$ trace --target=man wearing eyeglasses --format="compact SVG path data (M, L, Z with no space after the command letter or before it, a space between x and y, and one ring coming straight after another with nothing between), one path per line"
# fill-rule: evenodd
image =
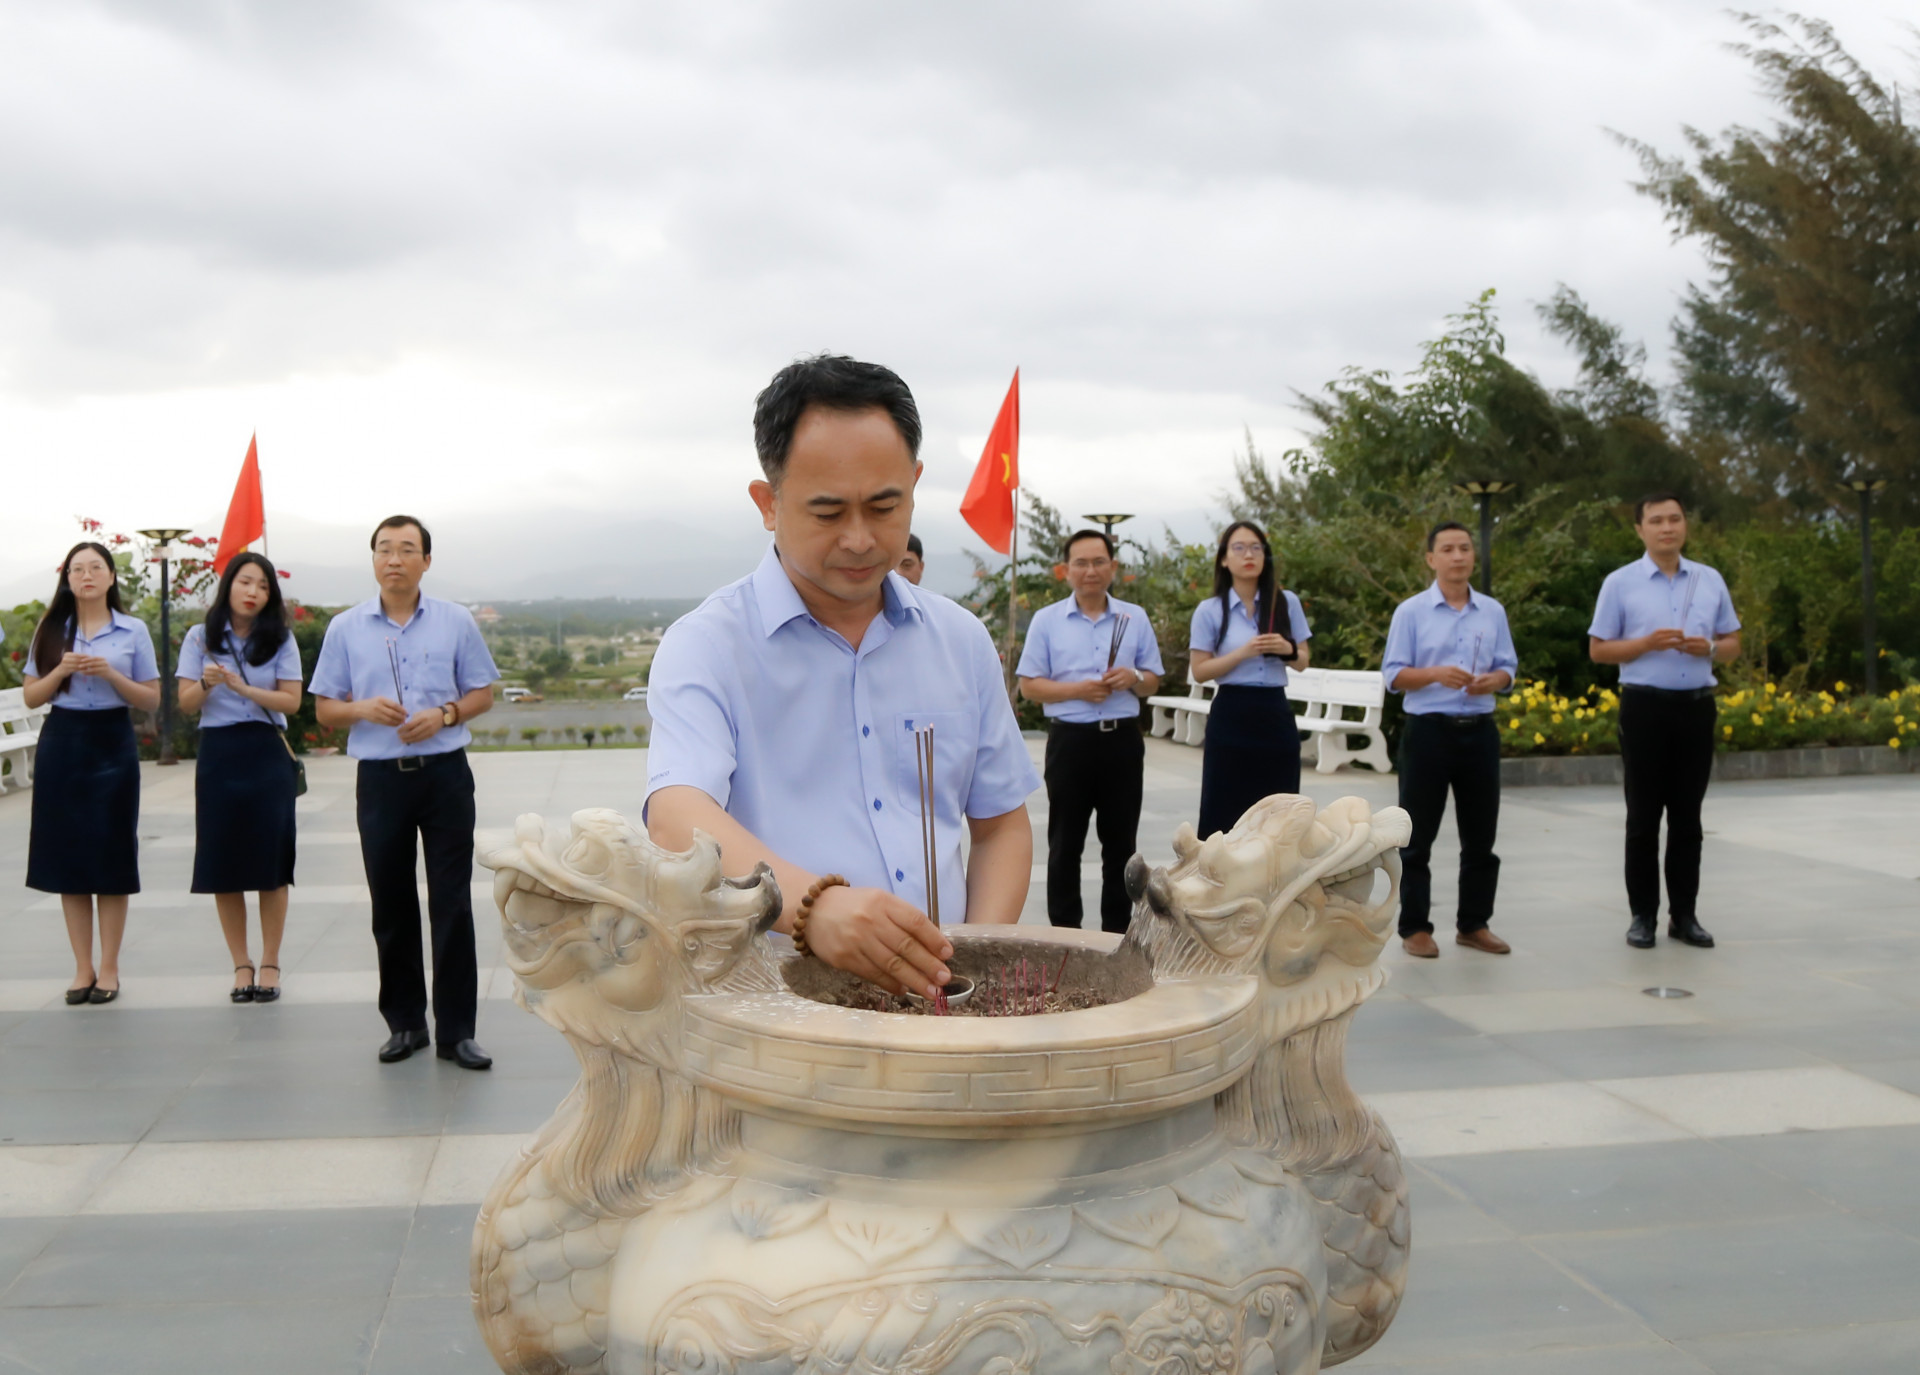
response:
M395 514L379 524L370 541L379 594L332 619L310 683L322 727L348 730L347 753L357 760L357 821L369 889L380 976L379 1008L391 1031L377 1058L390 1064L428 1046L428 991L422 964L415 836L424 850L434 967L431 996L438 1056L470 1070L488 1069L492 1061L476 1043L477 965L471 898L475 817L474 780L463 750L471 738L467 723L490 708L498 672L471 613L459 604L421 595L420 584L431 563L431 535L416 517Z
M1021 694L1042 705L1049 724L1044 773L1049 802L1047 892L1049 920L1056 926L1081 927L1083 920L1080 868L1089 822L1094 819L1102 851L1101 926L1105 932L1125 932L1131 913L1122 875L1135 846L1143 793L1144 742L1139 727L1140 701L1156 691L1164 667L1149 620L1141 607L1110 597L1109 589L1119 568L1110 535L1088 528L1069 536L1062 553L1072 596L1034 613L1017 670Z

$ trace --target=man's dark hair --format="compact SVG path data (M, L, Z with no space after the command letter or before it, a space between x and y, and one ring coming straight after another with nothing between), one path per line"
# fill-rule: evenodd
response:
M430 556L432 551L432 536L424 523L412 515L397 514L388 517L379 523L370 537L369 550L376 548L380 531L391 528L395 529L410 525L416 527L420 532L423 555Z
M1061 556L1063 561L1070 559L1072 545L1084 539L1093 538L1101 540L1107 551L1109 558L1117 558L1117 550L1111 537L1100 529L1085 528L1075 532L1067 537L1063 543Z
M1648 506L1672 502L1680 506L1683 516L1687 513L1686 503L1679 494L1669 491L1660 491L1643 496L1635 505L1633 523L1637 526L1643 523L1644 512Z
M888 368L839 355L821 354L795 361L780 370L755 400L754 437L758 457L767 481L777 484L783 476L796 423L811 405L852 412L878 407L889 414L913 458L917 458L923 428L913 395L902 379Z
M1473 533L1465 524L1458 521L1448 520L1437 523L1429 532L1426 538L1425 547L1428 552L1432 552L1440 534L1450 530L1457 530L1467 534L1472 541Z
M910 534L907 543L907 547L910 553L924 562L924 552L922 543L917 534Z

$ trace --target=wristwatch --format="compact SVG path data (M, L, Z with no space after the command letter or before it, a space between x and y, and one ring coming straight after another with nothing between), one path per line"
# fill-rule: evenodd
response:
M453 702L444 703L441 710L443 728L449 728L455 726L459 723L459 716L457 703Z

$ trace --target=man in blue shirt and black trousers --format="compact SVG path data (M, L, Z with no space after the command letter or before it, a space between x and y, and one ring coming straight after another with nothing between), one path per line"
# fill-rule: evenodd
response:
M477 1071L493 1063L476 1042L477 966L471 896L476 809L474 780L464 750L472 736L467 723L492 706L492 683L500 677L471 613L457 603L422 596L419 585L431 563L431 535L416 517L395 514L376 527L371 542L379 595L338 614L330 623L310 682L321 726L349 730L347 753L358 761L356 793L357 822L371 902L380 978L379 1007L391 1034L377 1055L381 1063L394 1063L427 1046L429 996L421 955L416 838L423 843L434 966L431 997L438 1057Z
M1143 793L1144 743L1139 727L1140 701L1155 692L1164 666L1145 610L1111 597L1108 591L1118 569L1113 542L1103 531L1084 529L1068 537L1062 554L1073 596L1040 609L1032 619L1017 670L1021 694L1041 704L1049 721L1044 774L1049 800L1047 894L1049 920L1056 926L1081 927L1084 918L1079 870L1089 822L1094 816L1102 853L1101 925L1104 932L1124 933L1131 918L1131 903L1124 889L1124 868L1135 850Z
M1664 492L1645 497L1635 507L1635 529L1647 551L1643 557L1609 575L1601 588L1590 630L1590 656L1595 663L1620 665L1619 731L1626 798L1625 876L1631 920L1626 942L1637 948L1654 947L1660 896L1659 832L1663 811L1668 825L1665 865L1670 936L1689 945L1712 949L1715 940L1698 921L1696 909L1703 835L1701 812L1711 772L1717 711L1713 665L1739 657L1739 624L1725 581L1716 570L1680 556L1687 537L1687 517L1680 497Z
M1450 520L1435 526L1428 536L1425 559L1436 580L1428 589L1402 602L1393 612L1381 672L1388 689L1405 694L1406 721L1399 757L1399 802L1412 818L1411 842L1404 849L1399 931L1408 954L1435 959L1439 952L1429 917L1431 902L1430 856L1451 788L1461 849L1456 943L1485 953L1507 954L1511 947L1490 930L1500 861L1494 851L1500 796L1500 755L1493 696L1512 687L1518 663L1505 611L1495 599L1470 587L1476 554L1469 530Z

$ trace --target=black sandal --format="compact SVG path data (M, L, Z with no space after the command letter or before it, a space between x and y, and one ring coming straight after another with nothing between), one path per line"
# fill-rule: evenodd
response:
M69 988L65 994L66 1005L71 1006L85 1005L89 1002L91 994L97 984L97 979L86 986L78 988Z
M235 1004L249 1003L256 1000L257 990L251 981L247 984L233 987L230 991L230 1001ZM250 963L234 966L235 972L240 968L246 968L257 974L257 969Z
M281 990L277 983L274 987L266 987L256 984L252 987L253 1001L263 1003L275 1001L280 997ZM271 968L275 969L277 974L282 973L281 969L278 965L270 964L262 964L259 969Z

